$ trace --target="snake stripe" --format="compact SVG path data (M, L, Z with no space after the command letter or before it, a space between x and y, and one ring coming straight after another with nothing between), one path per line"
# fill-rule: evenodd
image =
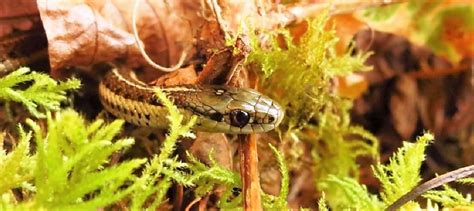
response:
M198 119L195 129L203 131L228 133L235 134L242 134L264 132L271 130L278 126L284 116L281 107L275 102L269 98L251 89L227 87L223 86L181 85L161 88L180 110L187 120L193 115L197 115ZM123 70L113 69L105 77L101 82L99 86L99 91L100 99L105 109L114 115L136 125L163 128L168 127L168 120L166 119L167 111L158 100L154 93L154 87L145 84L132 77Z

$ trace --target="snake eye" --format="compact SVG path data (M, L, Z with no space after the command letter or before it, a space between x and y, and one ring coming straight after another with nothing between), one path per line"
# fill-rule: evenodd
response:
M241 128L245 126L249 121L250 117L248 113L244 111L240 110L232 110L230 113L230 122L232 126L240 127Z

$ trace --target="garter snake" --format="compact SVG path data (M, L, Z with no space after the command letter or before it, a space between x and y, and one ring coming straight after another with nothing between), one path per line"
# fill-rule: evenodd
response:
M284 115L283 111L279 105L271 99L251 89L212 85L181 85L177 86L160 87L180 110L187 119L194 115L199 117L194 128L201 131L218 132L233 134L243 134L265 132L273 129L279 125ZM133 78L124 70L116 68L108 72L99 85L99 93L100 99L106 110L116 116L136 125L163 128L168 128L167 111L159 102L154 93L155 88ZM22 65L47 56L47 51L43 49L28 57L12 59L0 59L0 76ZM0 39L0 56L9 51L10 47L21 41L6 39Z
M160 87L163 91L174 103L185 117L190 118L193 114L198 117L197 122L194 128L201 131L229 133L230 134L243 134L265 132L273 129L278 126L284 115L283 111L279 105L271 99L251 89L212 85L178 85L174 86ZM167 111L165 107L160 103L154 93L155 88L133 78L123 70L115 68L108 72L99 85L99 91L100 99L106 110L116 116L136 125L163 128L168 127L168 120L166 119Z

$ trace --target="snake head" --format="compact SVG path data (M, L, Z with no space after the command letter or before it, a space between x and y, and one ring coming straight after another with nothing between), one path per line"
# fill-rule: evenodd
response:
M284 116L284 112L280 105L268 97L252 89L227 87L221 86L207 86L201 88L202 92L197 94L200 99L192 105L197 108L194 113L199 115L197 126L200 130L212 132L220 132L234 134L244 134L264 132L275 129L281 122Z

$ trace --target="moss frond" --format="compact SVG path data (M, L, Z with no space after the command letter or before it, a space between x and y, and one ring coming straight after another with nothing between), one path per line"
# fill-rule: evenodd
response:
M336 76L342 76L350 74L356 71L365 71L371 69L363 64L369 54L363 53L359 53L355 55L351 55L350 51L342 55L337 55L335 46L338 40L335 30L326 30L327 15L322 15L317 18L308 22L308 28L304 35L299 39L299 44L294 44L293 39L289 31L285 29L271 31L264 33L269 35L270 44L263 46L262 45L258 36L254 34L250 36L252 51L249 56L247 63L255 63L260 66L264 74L263 87L265 87L264 91L279 102L286 109L286 114L285 118L290 128L304 126L311 118L316 117L321 109L327 106L328 102L338 105L339 98L332 93L331 88L331 79ZM283 44L279 38L283 37Z
M340 197L341 193L337 190L321 183L329 175L335 175L342 178L349 177L358 178L359 172L359 167L356 161L358 157L368 155L376 158L378 154L378 141L372 134L359 127L350 125L349 117L344 115L343 116L335 114L328 110L321 115L319 125L309 129L316 132L317 135L304 138L315 144L312 150L312 156L315 163L314 167L315 177L315 182L318 189L325 192L328 203L333 207L337 207L346 205L346 198ZM346 137L352 137L350 140Z
M329 211L329 208L326 202L325 196L324 192L322 192L322 196L321 197L318 201L318 210L321 211Z
M219 185L225 186L226 190L231 190L234 188L240 188L241 186L240 176L237 173L219 165L214 159L210 159L211 161L211 165L207 166L189 153L188 152L189 168L191 172L190 182L196 187L195 192L196 196L200 197L206 195L215 187ZM228 200L226 199L221 199L220 201Z
M462 184L469 184L474 185L474 177L469 177L471 178L466 178L458 180L457 182L461 183Z
M2 147L0 150L0 169L4 169L0 173L0 195L4 193L13 188L21 187L22 186L33 178L34 173L35 159L34 155L30 155L30 145L31 133L26 133L20 125L19 130L20 136L19 141L15 149L11 152L7 154ZM3 138L1 141L3 144Z
M186 180L179 170L184 164L171 157L175 149L177 141L181 137L187 137L191 136L190 130L196 121L196 117L192 117L189 121L183 123L184 119L184 115L181 115L177 107L169 100L164 92L156 88L155 93L159 100L167 109L169 113L167 117L170 123L169 132L161 146L160 153L154 157L146 166L141 175L136 181L134 185L135 187L131 197L131 210L140 210L144 208L152 210L159 206L164 200L165 195L172 183L171 183L174 178L178 181L184 182ZM146 203L149 198L152 202L146 205ZM185 185L190 185L186 181Z
M14 150L8 154L4 152L0 153L0 167L9 169L9 171L1 171L0 175L7 180L0 180L1 194L0 206L4 208L35 210L41 209L64 210L91 210L101 208L114 203L124 198L134 190L135 186L131 185L136 177L132 173L146 161L142 159L134 159L110 166L109 162L111 154L127 149L135 142L131 139L113 140L120 130L124 122L119 120L107 125L101 119L89 125L78 113L71 110L67 110L57 113L54 117L47 112L47 132L36 122L29 119L27 123L33 131L26 134L20 126L20 141ZM11 189L20 187L25 198L19 203L14 201ZM29 141L33 135L36 145L36 153L31 155L29 151Z
M434 139L433 135L429 133L426 133L422 136L417 138L416 143L403 142L403 147L398 150L395 155L390 158L389 164L385 165L379 164L373 167L374 174L380 181L382 185L383 191L381 194L382 200L387 204L391 204L406 193L416 187L421 180L420 175L420 169L425 157L425 150L429 143Z
M285 160L283 153L282 153L276 149L273 145L269 144L269 146L275 155L277 159L280 170L281 175L282 175L280 187L280 192L278 196L274 196L267 194L263 193L262 197L263 201L263 205L265 209L270 209L268 210L275 209L287 209L288 205L287 203L287 199L289 188L289 173Z
M76 89L80 87L80 81L76 79L71 79L65 82L61 82L59 83L45 74L30 71L30 68L23 67L11 73L0 79L0 100L8 102L9 100L23 104L32 115L36 117L45 117L44 113L39 110L50 111L54 111L59 110L60 103L66 100L65 92L72 89ZM33 83L25 89L18 88L24 83Z
M472 199L470 193L465 196L464 196L460 193L447 185L443 185L443 190L434 190L428 191L424 194L422 196L431 200L432 201L439 203L444 207L449 207L470 206L468 205L474 206L474 202L472 202Z
M210 193L214 188L219 187L223 188L223 192L219 199L218 203L218 207L222 209L237 209L242 201L242 197L237 191L241 186L241 180L239 174L219 165L212 157L212 152L209 156L211 162L210 167L200 161L195 157L188 153L187 155L189 167L190 174L189 181L195 187L194 192L197 197L201 197L205 195Z
M262 45L260 42L261 38L254 34L250 34L251 46L253 50L249 56L248 63L259 65L263 73L262 87L264 92L280 103L285 110L285 118L283 124L283 136L287 135L313 144L312 153L314 162L315 182L316 186L327 176L332 174L344 177L358 177L358 166L355 159L360 156L378 157L378 141L372 134L360 127L351 125L349 112L352 106L352 101L337 95L333 90L333 77L349 75L357 71L367 71L372 68L363 65L369 53L359 53L353 54L351 48L341 55L336 53L336 45L338 41L335 30L327 28L328 14L323 14L316 18L307 22L307 31L295 42L289 30L283 29L267 32L269 43ZM324 191L330 205L335 205L339 195L330 189L322 189L318 187L320 191Z
M339 197L344 200L344 205L339 207L333 207L338 209L363 210L382 210L384 206L384 203L380 201L377 196L369 193L365 185L359 184L357 180L349 177L338 177L334 175L330 175L321 183L328 188L335 189L339 189ZM342 205L342 203L339 204Z

